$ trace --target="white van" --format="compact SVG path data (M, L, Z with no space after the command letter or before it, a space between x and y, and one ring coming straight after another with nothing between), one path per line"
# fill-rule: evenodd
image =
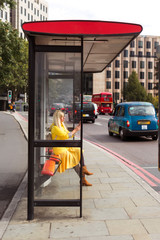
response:
M97 118L99 113L98 112L98 107L96 103L93 103L95 110L95 118Z

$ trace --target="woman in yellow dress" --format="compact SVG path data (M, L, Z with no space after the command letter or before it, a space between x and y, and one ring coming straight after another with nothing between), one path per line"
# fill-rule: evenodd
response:
M59 155L60 159L62 160L62 164L61 164L59 169L57 170L61 173L70 168L74 168L77 173L77 168L79 168L79 166L81 155L80 148L78 147L53 147L53 151L55 155ZM66 140L73 137L75 133L79 131L81 127L81 126L80 122L72 132L69 132L64 123L64 119L65 117L63 112L59 110L56 110L53 116L53 122L50 128L52 136L52 140ZM92 186L92 184L91 184L86 180L85 175L91 175L94 173L90 173L87 169L84 163L84 159L82 155L82 184L86 186Z

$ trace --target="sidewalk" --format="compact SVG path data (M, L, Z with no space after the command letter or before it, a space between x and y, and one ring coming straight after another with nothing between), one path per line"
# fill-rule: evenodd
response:
M35 208L35 219L32 221L27 221L27 191L26 187L10 222L4 233L2 240L45 240L49 239L54 240L160 240L160 195L134 173L114 157L105 151L85 141L84 142L84 155L87 166L89 170L94 172L95 174L86 178L94 185L91 187L83 187L83 217L79 219L79 208L66 207L62 208L58 207L51 207ZM23 129L24 127L27 135L27 123L15 112L15 117ZM60 175L66 182L66 173ZM73 171L72 169L68 171ZM57 177L59 176L57 172Z

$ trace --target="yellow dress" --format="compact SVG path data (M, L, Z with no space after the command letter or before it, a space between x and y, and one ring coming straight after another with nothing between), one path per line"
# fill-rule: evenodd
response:
M58 170L61 174L63 172L67 169L72 168L78 164L79 164L80 160L81 153L80 152L80 148L78 147L53 147L53 152L55 155L59 155L61 160L62 160L62 164L60 166ZM52 136L52 140L67 140L69 137L68 132L69 134L69 131L65 129L65 128L62 124L60 128L52 124L51 132Z

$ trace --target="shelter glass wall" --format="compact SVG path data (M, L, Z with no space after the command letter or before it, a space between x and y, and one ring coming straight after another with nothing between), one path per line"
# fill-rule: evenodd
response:
M81 110L78 115L75 108L77 101L80 105L81 99L81 53L69 52L35 52L35 98L34 107L35 111L34 116L34 140L37 141L48 140L47 137L50 127L52 123L53 115L56 110L63 110L65 117L64 123L69 130L72 130L77 122L81 121ZM59 199L76 199L80 198L79 185L79 176L74 169L68 169L63 173L61 174L57 171L53 177L41 174L42 167L47 159L49 159L49 150L52 150L54 146L54 141L52 147L35 147L34 150L34 199L48 199L52 200ZM81 131L74 137L68 140L82 140Z

